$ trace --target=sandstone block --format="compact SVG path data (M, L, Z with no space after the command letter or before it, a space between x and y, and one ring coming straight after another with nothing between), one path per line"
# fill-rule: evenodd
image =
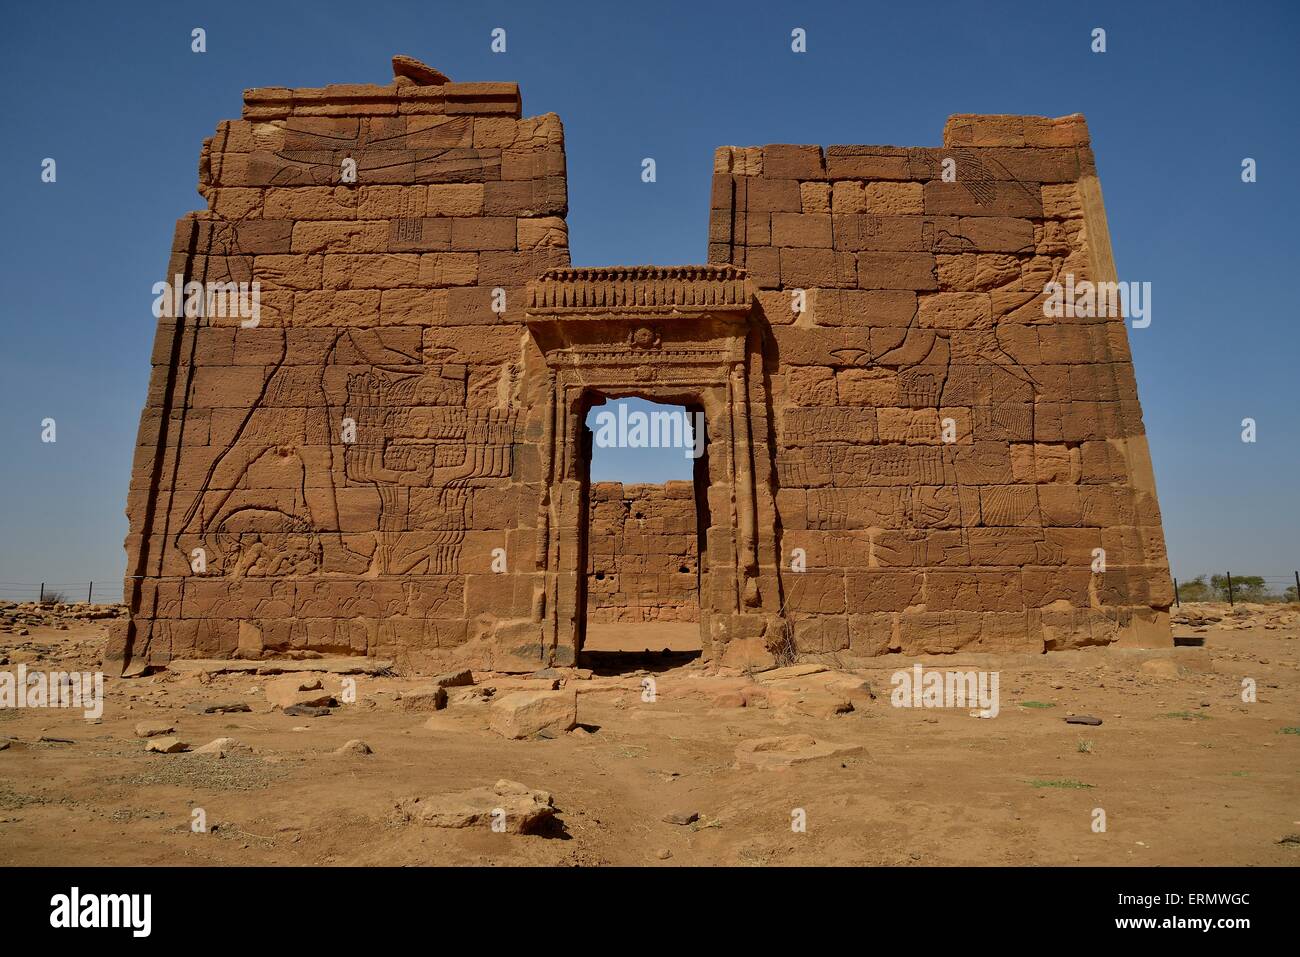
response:
M332 705L334 701L332 694L324 689L321 680L296 676L290 676L268 681L264 692L268 703L283 710L296 705L315 707L326 707Z
M503 823L507 834L525 834L534 832L552 818L555 812L554 801L549 792L532 789L520 783L502 779L490 788L477 788L451 794L405 800L398 804L399 813L408 821L426 826L460 829L470 827L490 828L497 822Z
M158 736L147 739L145 751L167 754L180 753L189 750L189 745L178 738L170 736Z
M159 720L137 722L134 729L136 737L151 738L170 734L176 730L173 723Z
M555 737L572 729L577 723L577 692L570 690L546 691L516 691L492 703L489 725L491 729L506 738L519 739L534 737Z
M447 707L448 693L444 686L435 685L430 687L401 692L400 700L403 710L413 712L427 712L441 710Z
M864 252L857 255L857 285L863 289L887 289L929 291L939 289L934 256L926 253L890 252Z

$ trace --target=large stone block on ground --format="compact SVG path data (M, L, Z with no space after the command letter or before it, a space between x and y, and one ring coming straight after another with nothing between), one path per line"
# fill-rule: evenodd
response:
M555 691L521 691L508 694L491 705L489 727L506 738L519 739L534 737L557 737L577 726L577 690L562 689Z
M323 687L322 681L318 678L310 678L295 675L276 679L267 682L265 693L268 702L274 707L285 709L295 706L326 707L334 703L333 695Z
M529 788L521 783L501 779L491 788L485 787L447 794L406 800L398 804L398 816L402 820L427 826L456 829L481 827L511 834L534 833L555 815L553 796L548 792Z

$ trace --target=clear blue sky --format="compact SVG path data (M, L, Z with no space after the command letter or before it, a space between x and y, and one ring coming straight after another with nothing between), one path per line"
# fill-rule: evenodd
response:
M175 219L203 203L195 190L200 145L221 119L239 117L243 88L388 81L392 53L416 55L459 80L518 80L527 114L556 111L566 123L571 240L575 264L699 262L705 259L711 160L715 146L773 143L937 145L950 112L1086 114L1096 150L1121 279L1152 282L1154 319L1131 338L1175 576L1225 569L1282 576L1300 564L1300 405L1297 401L1296 224L1300 220L1297 13L1296 3L722 3L481 3L385 2L60 3L8 3L0 20L0 76L6 94L0 162L0 403L0 582L121 580L124 501L153 334L150 286L163 277ZM1238 172L1244 156L1258 160L1259 183L1244 186ZM190 30L207 29L208 53L190 53ZM40 420L57 419L58 443L40 443ZM1107 29L1108 53L1090 53L1090 31ZM789 51L793 27L807 29L808 53ZM1240 421L1256 418L1260 440L1242 444ZM641 183L640 160L657 160L658 183ZM58 183L40 183L44 157L57 159ZM494 27L507 29L507 53L488 49Z

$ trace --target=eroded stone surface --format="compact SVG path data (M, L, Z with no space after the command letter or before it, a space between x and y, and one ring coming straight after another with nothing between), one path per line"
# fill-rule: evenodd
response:
M421 86L440 86L451 81L446 75L415 58L399 54L392 57L392 64L395 77L406 78Z
M836 758L861 755L865 753L861 745L847 745L818 740L807 734L786 735L754 739L744 742L736 748L737 762L742 765L751 765L761 769L781 770L795 765L832 757Z

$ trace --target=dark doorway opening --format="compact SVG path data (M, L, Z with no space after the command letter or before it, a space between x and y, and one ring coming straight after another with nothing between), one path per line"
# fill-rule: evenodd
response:
M582 486L585 498L582 504L579 663L605 675L639 670L662 671L700 658L707 619L707 531L709 527L707 437L702 409L685 398L681 404L592 393L585 415Z

